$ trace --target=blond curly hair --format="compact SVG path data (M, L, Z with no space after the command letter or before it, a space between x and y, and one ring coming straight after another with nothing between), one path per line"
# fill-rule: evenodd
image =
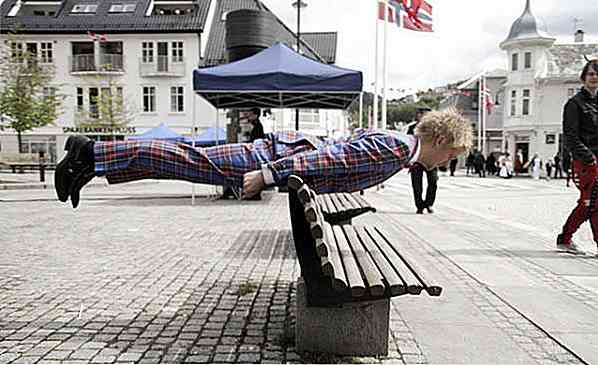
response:
M470 149L473 143L473 130L471 126L471 122L455 109L449 109L442 111L432 111L425 114L421 121L417 125L415 131L415 135L419 136L423 141L429 143L434 141L437 137L442 136L446 138L447 142L450 147Z

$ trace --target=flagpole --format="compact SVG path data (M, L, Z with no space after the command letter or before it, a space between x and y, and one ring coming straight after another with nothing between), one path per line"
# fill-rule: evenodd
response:
M486 83L486 79L485 72L486 74L485 70L482 76L483 84L484 96L483 101L482 122L483 120L482 127L482 153L486 154L487 153L486 148L486 137L487 133L486 129L487 125L486 126L487 120L487 106L486 101L489 96L488 94L487 96L488 90Z
M388 4L386 0L384 0L384 21L383 44L383 67L382 71L383 75L382 86L382 130L387 128L387 66L387 49L388 41L387 43L388 11Z
M478 145L478 151L482 152L482 107L482 78L480 75L480 79L478 81Z
M374 90L373 111L374 109L373 122L375 128L378 124L378 32L378 21L379 13L377 13L375 17L375 63L374 78L375 76L374 83ZM377 12L379 9L379 4L378 6ZM385 5L383 2L383 8Z

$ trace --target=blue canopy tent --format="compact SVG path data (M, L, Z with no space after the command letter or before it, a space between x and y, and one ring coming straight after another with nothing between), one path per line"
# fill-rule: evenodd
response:
M176 142L182 142L185 138L169 128L165 123L161 123L158 127L153 128L141 134L128 137L129 140L147 140L158 139L171 141Z
M213 67L193 70L194 91L217 108L247 108L252 107L275 108L345 109L362 91L362 72L321 63L301 55L279 41L272 46L250 57L231 63Z
M202 147L215 145L222 144L226 144L226 132L225 128L220 128L212 127L203 131L202 133L195 137L195 146L202 146ZM184 143L193 144L193 137L184 137Z

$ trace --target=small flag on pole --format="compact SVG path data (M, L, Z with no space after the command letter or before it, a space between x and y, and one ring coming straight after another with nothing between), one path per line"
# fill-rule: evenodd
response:
M390 22L396 23L399 28L422 32L433 32L433 6L425 0L389 0L388 5L388 13L387 20ZM384 20L384 12L385 2L378 2L378 19Z
M482 89L483 103L488 113L491 114L494 103L492 99L491 91L489 87L487 86L485 82L484 83Z
M93 32L89 31L87 33L89 37L90 37L92 41L106 42L108 40L107 35L108 34L97 34Z

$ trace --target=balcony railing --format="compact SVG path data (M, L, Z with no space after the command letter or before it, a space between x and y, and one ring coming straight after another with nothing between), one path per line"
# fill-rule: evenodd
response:
M180 77L185 76L185 58L181 59L180 62L173 62L171 57L167 56L158 56L151 59L140 59L140 76L144 77L163 76L171 76Z
M96 64L96 59L94 54L82 54L71 56L71 72L124 72L123 55L119 54L100 54L99 60L99 64Z

